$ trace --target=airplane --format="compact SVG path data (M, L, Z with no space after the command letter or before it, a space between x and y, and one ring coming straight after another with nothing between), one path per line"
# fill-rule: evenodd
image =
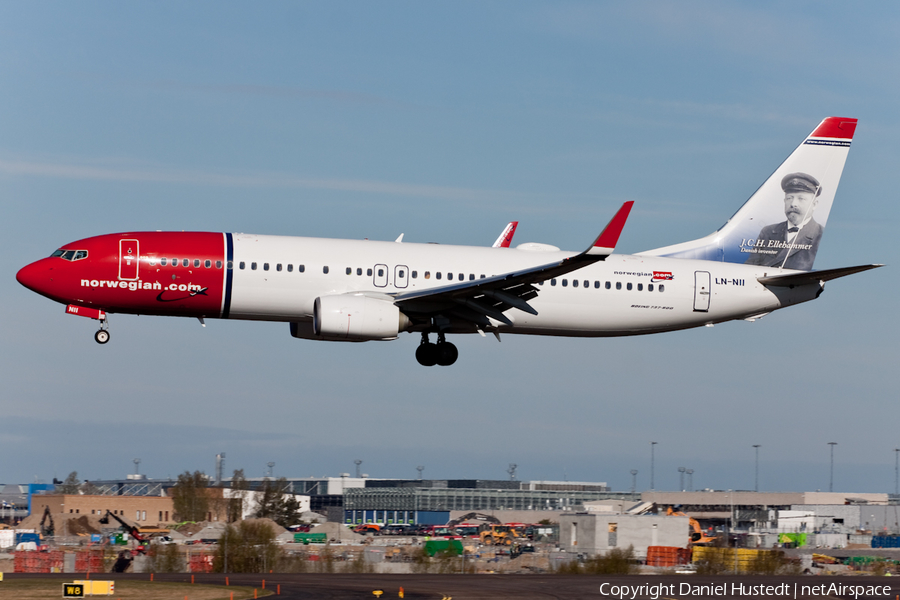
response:
M459 350L445 338L450 334L516 334L583 337L643 335L711 325L732 320L754 321L776 310L818 298L828 281L881 266L872 264L816 271L812 268L858 120L831 116L822 121L720 230L700 239L629 255L613 253L634 202L625 202L602 232L581 252L564 251L548 244L530 243L504 248L515 227L512 222L492 247L472 247L395 241L349 240L212 232L128 232L95 236L64 245L49 256L21 268L16 279L25 287L66 306L66 313L99 320L96 342L108 343L110 313L192 317L204 324L210 318L289 322L290 334L298 339L355 342L396 339L405 331L422 336L414 355L421 366L454 365Z

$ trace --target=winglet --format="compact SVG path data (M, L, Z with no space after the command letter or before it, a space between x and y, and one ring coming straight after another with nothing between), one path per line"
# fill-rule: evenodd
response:
M497 239L493 244L492 247L501 247L506 248L510 247L511 242L518 224L518 221L513 221L508 224Z
M634 203L633 201L626 201L610 221L588 250L585 253L589 255L598 255L607 256L612 254Z

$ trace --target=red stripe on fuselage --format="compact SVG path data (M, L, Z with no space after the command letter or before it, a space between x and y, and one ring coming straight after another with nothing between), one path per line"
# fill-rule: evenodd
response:
M219 317L221 312L226 266L224 234L220 233L192 232L130 232L92 237L64 245L62 249L87 250L89 255L84 260L68 261L60 257L45 258L28 266L28 287L58 302L103 309L108 312L155 315ZM120 278L121 240L138 240L139 260L136 279ZM133 277L134 271L125 271ZM177 266L172 263L177 258Z

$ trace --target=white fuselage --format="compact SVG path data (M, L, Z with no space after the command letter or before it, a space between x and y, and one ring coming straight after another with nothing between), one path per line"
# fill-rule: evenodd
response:
M602 261L537 285L539 295L528 302L539 313L535 316L513 308L505 313L515 324L499 328L508 333L567 336L613 336L647 334L753 317L815 298L821 290L819 284L769 289L758 282L757 277L786 273L780 269L710 261L614 254ZM501 274L556 261L577 254L571 252L387 242L234 234L234 263L230 318L298 322L311 322L316 297L357 292L385 296L452 285L464 280Z

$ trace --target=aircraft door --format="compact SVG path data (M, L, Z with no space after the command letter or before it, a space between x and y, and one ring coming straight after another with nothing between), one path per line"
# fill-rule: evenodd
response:
M394 272L394 286L398 288L406 288L408 285L408 268L404 265L396 265Z
M373 269L374 285L377 287L383 287L387 286L388 282L388 267L383 264L376 264Z
M711 277L709 272L701 271L695 271L695 278L694 305L694 312L708 312L710 304L711 284Z
M119 272L118 276L120 280L137 280L139 276L139 242L135 239L123 239L119 241Z

